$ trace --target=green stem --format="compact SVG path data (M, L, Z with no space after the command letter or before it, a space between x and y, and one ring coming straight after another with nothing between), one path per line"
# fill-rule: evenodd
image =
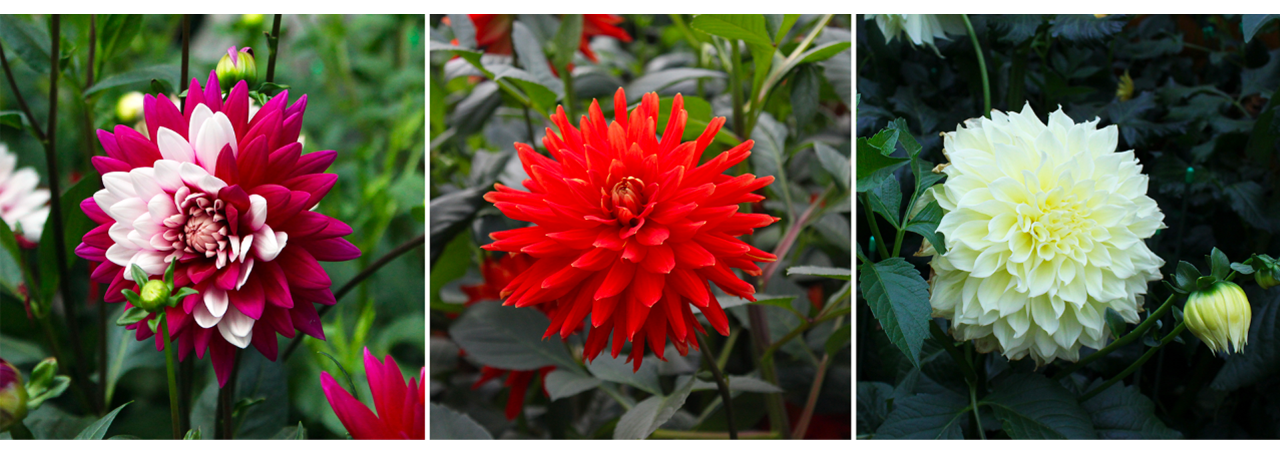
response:
M968 16L969 15L961 15L964 21L967 30L972 42L978 62L983 86L984 110L983 115L990 118L991 106L990 86L987 69L984 56L975 31Z
M275 68L278 52L278 45L280 33L280 27L282 19L282 14L274 15L272 30L268 37L269 51L269 58L265 82L271 83L274 80Z
M168 384L168 389L170 408L172 423L172 435L174 440L180 440L184 437L181 427L181 415L179 401L178 389L176 377L176 360L171 343L166 316L163 312L158 315L160 318L160 331L159 335L163 337L164 351Z
M1105 356L1115 350L1141 338L1142 335L1160 318L1172 308L1172 304L1177 294L1169 296L1161 306L1131 332L1092 354L1080 361L1071 365L1052 376L1053 381L1057 381L1063 379L1091 362Z
M8 63L2 46L0 46L0 67L2 67L16 101L20 108L27 118L28 125L37 139L43 143L45 140L45 134L39 127L36 118L25 101L19 90Z
M804 439L816 405L825 377L830 361L830 354L824 353L823 357L819 364L816 374L810 388L809 395L802 413L792 433L792 439Z
M725 348L721 351L716 363L721 369L725 368L737 339L742 331L741 329L734 329L725 342Z
M1186 324L1183 322L1178 324L1173 331L1160 340L1160 344L1155 347L1149 349L1135 362L1118 374L1079 398L1077 402L1085 402L1105 390L1112 385L1136 371L1148 360L1186 329Z
M887 247L885 244L885 238L881 235L875 214L864 195L861 205L865 208L867 222L871 229L873 236L880 240L876 242L876 246L879 251L881 260L887 259L892 257L896 257L896 254L890 255Z
M725 409L726 421L728 427L729 439L738 439L738 434L734 422L734 417L731 402L731 396L727 379L716 362L710 343L706 335L700 331L695 330L695 334L703 349L702 359L707 368L712 374L716 382Z
M575 115L575 96L573 86L571 70L568 63L562 68L558 68L560 77L564 86L565 96L563 105L565 109L569 121L572 122L578 118Z
M955 345L955 340L941 329L938 325L931 320L929 323L932 336L940 343L947 352L960 367L966 381L972 385L977 383L977 376L975 371L972 366L963 353Z
M181 69L181 78L179 82L179 86L174 89L181 93L184 86L189 86L190 82L188 78L189 74L190 35L190 21L191 19L189 14L184 14L182 18L182 46ZM178 107L181 109L184 103L180 103Z
M771 345L769 335L769 323L760 305L748 305L748 318L752 340L753 351L759 354L757 364L763 379L769 383L777 386L779 382L772 358L772 352L776 350L775 344ZM766 407L771 430L776 430L785 436L790 433L789 428L789 421L781 394L770 393L765 395Z
M971 383L969 387L970 407L972 409L973 417L979 437L984 440L986 440L985 431L982 425L981 418L979 412L979 407L976 395L976 384Z
M750 137L746 132L744 127L746 114L744 110L744 103L742 91L742 67L741 51L736 39L729 41L731 56L731 85L730 89L732 97L734 119L733 117L734 132L738 139L744 141Z

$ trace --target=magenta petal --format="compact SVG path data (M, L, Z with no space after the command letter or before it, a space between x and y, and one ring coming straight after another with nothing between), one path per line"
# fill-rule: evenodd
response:
M259 322L271 327L272 331L283 335L287 338L294 338L296 331L294 328L293 323L288 314L288 311L277 307L272 306L265 308L262 319Z
M235 185L239 183L240 177L238 167L236 163L234 153L229 144L223 146L217 157L214 175L229 185Z
M239 173L240 184L249 188L253 188L259 185L263 179L263 176L269 173L268 164L268 157L265 137L259 136L246 144L242 143L235 158Z
M128 172L132 167L127 163L117 159L105 156L93 156L91 159L91 163L98 172L102 175L116 171Z
M402 403L406 389L404 381L397 364L391 356L387 355L383 363L379 363L366 347L364 351L364 359L365 369L377 413L384 424L396 430L395 418L400 415L397 407Z
M285 118L281 126L281 130L276 134L273 140L272 148L278 148L292 142L297 142L301 130L302 120L302 113L289 115Z
M336 151L330 150L311 152L301 156L297 162L292 176L317 173L322 173L333 163L337 155Z
M215 285L220 289L230 292L234 290L235 286L240 275L240 266L232 264L234 266L228 266L218 271L216 275Z
M152 121L152 117L147 117L147 121L152 140L155 141L157 136L156 132L160 126L174 131L185 139L188 138L189 121L182 114L170 99L166 96L159 96L154 103L155 111L155 129L151 129Z
M293 178L283 183L283 185L297 191L304 191L311 194L305 207L310 207L314 206L326 195L336 182L338 176L335 174L311 174Z
M250 142L255 139L261 137L266 139L268 144L277 132L279 120L280 112L276 111L267 112L264 109L259 111L250 122L249 130L243 135L242 142Z
M278 231L287 231L291 238L310 238L314 235L323 230L330 224L332 218L322 214L312 211L301 211L291 218L285 223L276 227Z
M223 107L223 111L228 118L234 130L236 131L238 141L248 130L248 121L249 103L247 83L243 80L237 82L230 92Z
M303 333L324 341L325 339L322 325L317 312L314 306L311 302L295 298L293 310L288 312L293 323L294 328Z
M82 243L75 248L75 254L79 257L92 261L99 262L104 262L106 259L105 254L105 250Z
M290 282L296 287L312 289L328 289L332 284L329 276L310 253L299 248L293 248L285 247L277 258L281 267L291 277Z
M213 113L221 112L223 108L222 95L220 85L215 70L210 70L209 77L207 83L204 89L204 101Z
M336 262L350 260L360 257L361 252L358 248L348 241L342 238L330 238L322 240L306 243L306 249L319 261Z
M81 209L90 219L99 224L115 222L114 220L101 209L94 198L88 197L80 202Z
M109 236L109 231L113 224L102 224L87 232L82 239L84 245L104 250L108 249L115 244L113 239Z
M115 157L121 156L117 142L113 134L108 131L99 129L96 133L99 140L108 156Z
M273 130L279 126L279 119L285 114L284 109L284 103L286 102L288 91L284 90L268 101L250 121L250 130L267 123L264 127ZM269 114L274 114L276 119L272 120L270 117Z
M143 108L144 118L148 131L148 138L149 136L154 143L157 136L157 131L159 127L159 121L157 117L158 110L155 106L156 102L156 97L150 94L146 94L144 97Z
M251 279L239 290L228 291L228 295L230 302L234 307L245 315L255 320L261 320L265 305L264 296L261 286L256 279ZM232 266L228 268L234 268L237 266Z
M319 239L345 236L352 233L351 227L341 221L329 217L329 221L324 230L313 235L313 238Z
M325 305L332 305L336 304L336 300L331 290L327 288L315 289L293 288L291 293L296 295L298 299L312 302L313 303Z
M269 361L276 361L277 357L278 347L276 333L266 324L254 324L252 343Z
M113 263L105 261L95 267L90 277L93 281L103 283L112 283L114 278L120 275L123 268Z
M132 128L122 125L116 125L114 132L122 157L117 158L129 163L133 167L149 167L162 157L157 146Z
M197 80L194 76L190 82L187 96L183 111L185 119L189 121L196 107L200 104L204 103L204 93Z
M225 386L234 365L234 359L236 347L227 342L220 336L210 342L208 347L211 354L211 359L220 388ZM206 330L212 333L213 330Z
M365 440L380 439L390 439L385 426L372 412L343 388L326 372L322 372L322 389L334 412L353 438Z

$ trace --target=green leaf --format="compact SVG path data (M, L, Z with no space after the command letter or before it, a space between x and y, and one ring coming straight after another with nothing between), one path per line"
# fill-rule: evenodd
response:
M115 322L117 326L122 326L131 325L140 322L150 314L136 305L125 310ZM131 290L125 289L126 295L133 292Z
M1226 187L1224 191L1229 198L1231 208L1235 211L1250 224L1257 228L1271 232L1276 232L1278 224L1275 213L1268 210L1263 206L1264 196L1264 189L1255 181L1242 181Z
M812 63L821 62L830 58L851 47L851 41L838 41L825 43L811 48L800 55L799 64Z
M1272 156L1280 152L1280 102L1271 102L1269 107L1258 116L1255 122L1246 147L1246 154L1255 162L1268 163Z
M1192 264L1185 261L1180 261L1176 269L1175 280L1178 287L1185 292L1189 293L1196 290L1196 280L1202 276L1199 270Z
M873 313L888 337L917 368L920 364L919 358L924 339L928 336L931 308L929 301L928 285L913 266L900 257L893 257L877 263L862 265L859 286Z
M898 138L898 131L886 129L870 139L858 137L856 147L857 155L855 160L857 177L856 184L857 192L864 192L877 187L899 167L908 163L909 159L889 156L894 152Z
M814 142L814 149L823 168L832 174L834 181L838 184L841 189L846 191L850 189L851 179L851 164L849 158L833 148L826 144L821 142Z
M625 89L628 96L628 103L637 102L645 93L654 92L660 92L666 88L679 82L692 79L715 78L727 78L726 74L720 71L694 68L675 68L648 73L632 81Z
M112 14L108 15L99 15L99 25L97 39L98 50L96 55L97 65L96 71L101 72L101 68L119 52L129 46L137 32L141 29L143 16L135 14Z
M773 43L767 31L764 16L756 14L738 14L720 15L702 14L694 17L690 24L692 28L711 34L731 39L741 39L749 45L753 44L772 47Z
M300 420L296 426L287 426L283 428L270 439L279 440L307 440L307 431ZM197 432L196 438L192 439L199 439L199 436Z
M846 105L852 105L853 91L852 71L848 70L852 67L852 51L848 50L839 53L833 57L820 62L827 80L832 86L835 92Z
M430 203L430 217L432 221L430 227L431 265L434 266L444 249L456 235L467 228L476 212L485 203L483 196L489 189L484 187L476 187L449 193L432 199Z
M808 124L817 113L820 101L821 79L816 66L812 65L803 65L796 70L790 81L791 90L790 99L794 119L798 129ZM844 167L849 167L847 162ZM824 166L828 164L824 161ZM844 187L848 188L846 183Z
M153 342L140 342L135 339L134 332L123 326L117 326L108 327L107 344L107 368L106 401L109 406L112 402L112 398L120 379L131 370L144 367L164 367L163 353L157 351ZM119 312L121 317L126 315L127 311L121 308Z
M539 311L526 308L503 307L499 301L480 302L470 307L453 323L449 330L451 337L467 352L469 357L485 365L511 370L532 370L551 365L572 369L580 366L569 354L564 342L557 338L542 339L551 322Z
M1122 337L1127 332L1128 325L1120 314L1111 307L1106 307L1105 322L1110 329L1111 335L1116 338Z
M505 81L514 85L530 99L539 110L550 110L560 96L555 90L538 78L519 68L508 65L492 65L488 68L492 71L492 76L495 81Z
M239 417L234 436L238 439L266 439L277 433L289 421L290 396L288 390L288 380L283 363L269 360L264 355L244 355L237 366L234 402L242 413ZM245 403L258 401L263 398L261 405L241 406ZM209 384L216 386L216 381Z
M851 280L851 271L846 268L823 267L817 266L794 266L787 268L787 275L804 275L819 276L843 280Z
M713 117L712 108L707 101L699 97L682 94L684 109L687 113L687 119L682 136L683 141L689 141L696 140L705 131ZM659 115L656 125L656 130L663 133L669 120L674 101L674 96L660 98ZM740 142L731 133L722 127L717 133L714 140L727 146L737 146ZM605 110L605 115L610 116L609 111ZM612 104L601 108L609 108Z
M889 407L893 397L893 386L880 382L857 382L857 409L856 413L857 423L857 435L861 436L874 434L884 421L889 413Z
M544 379L544 387L553 401L572 396L597 387L603 382L600 379L561 369L556 369L547 374Z
M784 309L796 315L799 319L804 320L809 319L806 315L801 313L792 307L792 301L797 297L793 296L782 296L776 297L768 295L756 294L756 301L749 304L772 306Z
M758 123L751 133L751 139L755 141L750 157L751 166L757 177L772 176L779 180L786 176L781 174L785 168L788 159L786 144L789 131L785 124L777 122L769 113L762 113L758 118Z
M1226 255L1222 251L1215 247L1211 251L1210 255L1211 271L1211 276L1224 281L1231 271L1230 261Z
M1089 415L1099 439L1177 439L1182 437L1180 433L1167 427L1154 413L1155 407L1154 403L1134 386L1114 385L1080 404ZM1100 384L1100 379L1094 385Z
M606 381L627 385L654 395L663 395L662 388L658 378L658 367L655 361L642 362L641 367L633 373L633 365L628 363L625 358L606 355L600 355L587 364L588 371L597 378Z
M902 199L901 189L897 178L892 176L883 180L879 186L867 192L868 196L868 200L873 211L881 216L897 229L900 228L900 215Z
M124 72L101 79L85 91L84 95L87 97L108 89L133 85L141 89L149 88L151 81L155 80L170 86L180 77L180 69L174 65L154 65Z
M784 390L755 376L730 375L725 377L727 378L730 392L776 393L782 393ZM718 385L713 382L701 380L697 380L692 391L719 390Z
M781 22L776 28L773 34L773 43L776 45L781 43L783 39L799 18L801 14L783 14Z
M62 274L57 268L56 248L54 239L61 233L67 246L65 260L68 265L75 263L78 258L75 254L73 245L79 244L85 234L98 225L87 217L80 207L80 201L91 198L95 192L103 187L99 176L95 173L91 173L62 193L63 232L54 232L54 222L46 222L41 238L42 240L37 247L38 264L41 278L39 295L41 301L52 301Z
M126 406L133 402L131 401L117 407L109 413L87 427L78 434L75 438L77 440L102 440L106 434L110 426L120 411Z
M1259 30L1273 19L1280 18L1280 14L1242 14L1242 29L1244 42L1249 43Z
M564 95L564 86L551 71L551 68L547 60L540 42L526 26L520 21L515 21L512 26L512 40L515 52L521 67L535 79L541 85L548 88L556 94L556 101Z
M995 416L1003 423L1004 431L1015 439L1093 439L1097 436L1088 413L1077 404L1076 396L1061 386L1043 375L1032 373L1015 374L994 384L993 391L982 403L993 407Z
M554 46L553 61L556 68L565 68L568 63L572 61L574 55L580 45L584 27L583 16L580 14L564 14L561 20L560 25L552 42Z
M1259 290L1256 286L1245 286L1246 295L1254 308L1248 336L1248 346L1244 351L1227 356L1225 365L1220 369L1211 386L1214 390L1231 391L1255 384L1280 372L1280 292Z
M905 228L909 231L920 235L926 239L940 255L946 252L945 239L942 233L936 231L943 215L943 211L936 200L930 202L910 220Z
M628 410L618 421L612 437L617 440L626 439L637 440L646 438L672 417L682 407L693 388L695 381L692 376L682 376L677 379L676 389L668 396L657 395L651 396Z
M26 124L25 118L20 111L14 110L5 110L0 112L0 125L8 126L18 129L23 128Z
M850 345L851 341L851 334L852 324L845 324L839 328L829 337L825 343L824 348L828 355L835 356L846 347Z
M887 415L877 429L875 437L881 439L963 439L962 426L968 413L968 400L959 394L947 392L942 394L920 394L894 400L893 409Z
M33 71L46 76L50 69L50 41L49 34L34 23L16 15L4 14L0 16L0 39L22 59Z
M430 406L430 430L429 439L436 440L455 440L472 439L493 440L492 435L467 415L453 410L432 402Z
M1049 32L1051 36L1069 41L1097 41L1117 33L1122 30L1126 22L1109 17L1105 18L1098 18L1090 14L1058 14L1051 22Z
M475 49L478 47L474 25L469 16L465 14L449 14L450 24L454 37L458 42L458 46L467 49Z
M193 428L188 430L186 434L184 435L183 440L198 440L202 439L201 428Z

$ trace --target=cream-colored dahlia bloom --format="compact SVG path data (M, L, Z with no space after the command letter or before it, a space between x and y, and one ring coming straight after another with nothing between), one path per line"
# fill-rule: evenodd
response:
M15 232L21 232L22 236L33 243L39 241L49 212L48 202L51 194L45 189L38 189L39 177L34 169L29 167L17 168L17 156L9 153L7 146L0 142L0 219Z
M1030 356L1040 365L1061 358L1076 362L1080 345L1102 349L1110 334L1104 316L1110 307L1130 323L1136 323L1148 281L1160 279L1163 261L1142 242L1163 227L1163 215L1155 201L1146 195L1149 180L1131 151L1117 152L1117 127L1096 128L1097 120L1077 124L1060 110L1050 114L1048 126L1040 121L1028 103L1020 113L992 112L992 118L971 119L955 131L944 134L944 152L951 162L943 171L949 178L934 194L945 213L937 230L945 235L946 254L934 257L931 300L934 316L951 319L955 338L974 341L980 351L1000 351L1011 360Z
M963 20L959 15L924 14L866 14L864 20L875 20L877 25L885 36L887 42L891 42L896 37L905 32L908 38L914 45L919 46L923 45L934 46L935 39L948 39L947 34L958 35L965 34L966 30Z

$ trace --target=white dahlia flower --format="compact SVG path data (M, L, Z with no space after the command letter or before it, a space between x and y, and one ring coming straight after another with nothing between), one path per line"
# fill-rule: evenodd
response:
M958 15L920 14L866 14L864 20L875 20L886 39L888 43L904 32L912 43L917 46L925 45L934 46L934 39L948 39L947 34L960 35L967 32L962 18Z
M1142 242L1164 226L1163 215L1154 200L1147 196L1148 181L1132 151L1117 152L1117 127L1096 128L1097 120L1077 124L1059 109L1050 115L1048 126L1040 121L1028 103L1021 113L992 112L992 118L971 119L955 131L944 134L944 152L951 162L943 171L949 178L934 194L945 213L937 230L945 235L946 252L934 257L931 302L934 316L951 318L955 338L973 341L982 352L998 350L1011 360L1030 356L1040 365L1061 358L1076 362L1080 345L1101 349L1110 335L1105 320L1106 308L1114 309L1129 323L1137 323L1148 281L1160 279L1163 261Z
M17 155L10 154L6 145L0 143L0 218L14 232L21 232L22 236L31 242L38 242L48 215L50 194L48 190L37 188L39 178L35 170L29 167L16 169Z

